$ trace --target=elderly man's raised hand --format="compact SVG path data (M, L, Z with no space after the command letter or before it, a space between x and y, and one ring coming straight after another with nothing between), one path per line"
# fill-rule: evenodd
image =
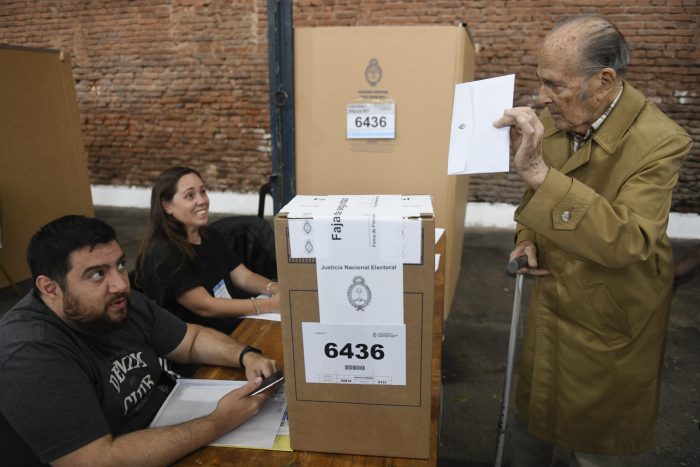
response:
M543 126L535 112L530 107L517 107L505 111L503 117L493 123L496 128L511 126L511 150L515 152L514 163L517 174L532 188L536 189L541 185L549 169L542 157Z

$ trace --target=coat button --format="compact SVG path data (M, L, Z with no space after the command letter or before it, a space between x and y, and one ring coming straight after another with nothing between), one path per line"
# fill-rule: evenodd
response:
M563 211L561 214L561 220L565 222L567 222L571 220L572 216L571 211Z

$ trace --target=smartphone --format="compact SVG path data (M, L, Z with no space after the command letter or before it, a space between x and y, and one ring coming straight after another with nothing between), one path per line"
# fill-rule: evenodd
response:
M284 381L284 375L283 370L279 370L264 379L259 386L250 394L251 396L256 395L276 387Z

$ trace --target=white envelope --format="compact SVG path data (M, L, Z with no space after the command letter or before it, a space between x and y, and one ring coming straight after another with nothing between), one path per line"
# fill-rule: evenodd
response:
M497 129L492 124L503 116L504 111L513 107L514 74L455 85L455 90L448 161L448 175L505 172L509 172L509 127Z

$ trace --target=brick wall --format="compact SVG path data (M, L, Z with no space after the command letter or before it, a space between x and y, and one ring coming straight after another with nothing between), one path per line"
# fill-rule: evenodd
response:
M34 1L0 0L0 43L57 48L71 52L92 184L149 186L158 171L173 164L188 164L201 169L211 189L245 192L257 190L270 173L270 153L267 72L266 0L156 0ZM535 75L536 52L545 32L560 18L583 12L599 12L616 22L634 48L629 79L690 133L696 142L690 157L686 160L674 198L674 211L700 212L700 6L696 0L606 1L600 0L551 2L540 0L499 1L487 0L463 1L431 0L398 1L382 0L301 0L294 2L294 21L297 26L330 26L437 24L467 23L479 51L476 61L476 79L517 72L516 104L527 105L533 101L537 86ZM517 202L524 188L515 175L501 174L471 177L470 200Z
M195 166L202 171L211 189L254 192L265 182L270 171L269 115L267 100L267 34L265 1L164 1L160 0L34 1L30 2L2 0L0 4L0 42L39 47L59 48L71 54L92 184L149 186L160 171L169 165L182 164Z

